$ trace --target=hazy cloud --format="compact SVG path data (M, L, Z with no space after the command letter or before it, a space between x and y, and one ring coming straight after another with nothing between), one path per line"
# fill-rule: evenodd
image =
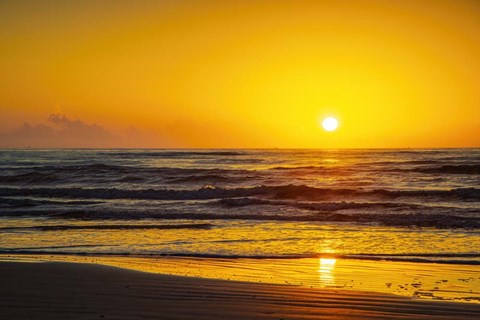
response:
M8 133L0 134L0 147L33 147L38 148L67 147L86 148L113 147L121 145L121 138L105 129L101 126L96 124L88 124L78 119L74 120L69 119L66 115L60 114L49 114L46 124L42 124L32 125L28 123L24 123L20 128Z

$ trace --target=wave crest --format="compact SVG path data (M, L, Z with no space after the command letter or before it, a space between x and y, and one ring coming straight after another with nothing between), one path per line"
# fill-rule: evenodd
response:
M480 201L480 189L474 188L459 188L447 190L392 190L378 189L374 190L354 189L319 188L302 185L285 185L281 186L265 186L229 188L207 186L197 189L180 190L176 189L129 189L107 188L10 188L6 187L0 188L0 196L38 196L45 197L107 199L130 199L181 200L199 200L257 196L262 196L275 199L301 199L316 200L343 199L347 197L390 199L401 198L416 198L457 199L475 201Z

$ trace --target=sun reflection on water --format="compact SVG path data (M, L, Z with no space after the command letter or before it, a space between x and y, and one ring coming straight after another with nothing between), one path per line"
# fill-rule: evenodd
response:
M331 286L335 284L334 270L335 268L336 263L336 259L334 258L320 258L319 261L319 268L318 270L321 284Z

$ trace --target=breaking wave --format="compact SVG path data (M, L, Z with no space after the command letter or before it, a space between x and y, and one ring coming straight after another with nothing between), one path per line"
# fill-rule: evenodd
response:
M373 190L340 188L320 188L303 185L281 185L279 186L263 186L232 188L215 187L209 186L196 189L179 190L175 189L130 189L108 188L18 188L0 187L0 196L32 196L66 198L97 199L131 199L179 200L200 200L260 196L275 199L296 199L317 200L344 199L345 197L356 198L392 199L401 198L418 198L422 199L431 198L443 200L453 200L480 201L480 188L456 188L448 190L395 190L377 189Z
M244 181L257 178L257 172L239 169L199 168L146 167L139 166L117 165L106 164L96 163L98 164L55 166L43 166L31 167L27 169L23 168L12 168L3 171L11 174L0 176L0 184L8 185L15 184L24 185L35 184L46 185L61 182L69 183L76 182L83 182L108 181L126 183L145 183L159 181L163 181L167 183L204 182L216 183L217 182L233 182Z
M476 254L417 254L417 253L397 255L393 254L343 254L339 255L327 253L295 254L262 255L248 254L221 254L170 252L150 252L146 251L143 253L119 252L111 252L105 251L101 252L83 251L76 251L74 252L57 250L60 249L98 247L104 247L97 245L86 245L80 246L62 246L48 247L4 249L0 250L0 254L17 255L29 254L30 255L42 255L46 254L51 255L78 256L86 255L91 256L131 257L146 258L172 257L187 258L229 259L279 260L302 259L314 259L327 258L361 260L380 261L414 262L427 263L436 263L458 265L480 265L480 255Z
M387 212L369 213L369 211L340 212L334 209L326 211L303 211L292 214L277 213L268 211L255 210L255 212L235 211L207 211L193 212L162 209L125 210L119 209L95 209L78 209L20 210L0 212L0 216L7 217L18 217L22 216L45 217L60 219L103 220L153 220L157 219L172 220L188 219L193 220L245 220L256 221L260 220L283 221L303 221L336 223L369 224L397 227L412 227L445 229L449 228L468 229L480 229L480 217L473 215L459 212L455 213L413 213L403 212L395 213Z
M0 228L0 232L7 232L30 231L57 231L80 230L136 230L155 229L159 230L180 229L210 229L215 225L208 223L197 223L195 224L133 224L92 225L44 225L21 227L6 227Z
M425 167L412 169L412 171L421 173L438 174L480 174L480 164L470 165L463 164L461 165L446 165L435 167Z

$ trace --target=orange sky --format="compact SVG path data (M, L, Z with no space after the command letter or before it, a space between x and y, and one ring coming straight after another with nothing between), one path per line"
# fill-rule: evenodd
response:
M226 148L245 147L328 148L421 147L480 147L480 1L407 0L397 1L300 1L32 1L0 1L0 147L207 147ZM325 116L336 116L341 126L334 132L324 132L317 123Z

